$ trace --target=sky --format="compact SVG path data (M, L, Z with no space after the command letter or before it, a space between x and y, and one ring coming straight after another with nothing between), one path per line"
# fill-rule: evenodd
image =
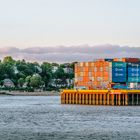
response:
M52 47L57 48L58 46L71 47L75 46L78 47L84 46L86 47L90 46L93 48L97 46L102 46L111 45L112 47L117 45L121 47L126 47L124 46L133 47L140 47L140 40L139 42L140 34L140 0L0 0L0 46L1 50L6 49L6 50L12 47L13 49L15 48L23 50L27 48L47 48ZM25 57L20 53L21 57ZM8 53L11 54L11 52Z

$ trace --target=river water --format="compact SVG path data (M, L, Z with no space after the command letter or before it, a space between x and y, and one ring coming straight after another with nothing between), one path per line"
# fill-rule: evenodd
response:
M0 140L95 140L93 139L102 140L140 140L140 107L136 106L130 107L132 106L122 107L102 106L66 105L60 105L60 97L56 96L45 97L43 96L0 96Z

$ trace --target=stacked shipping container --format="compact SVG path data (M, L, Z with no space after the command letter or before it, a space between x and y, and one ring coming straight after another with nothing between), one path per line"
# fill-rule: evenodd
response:
M140 63L128 63L128 82L140 82Z
M112 62L112 82L120 83L125 82L126 82L126 63L124 62Z
M75 87L79 87L88 89L107 88L108 85L112 78L112 70L111 66L112 67L111 63L103 60L99 60L98 62L98 60L94 62L85 62L77 63L75 66Z
M140 59L138 58L126 58L126 62L128 62L128 66L127 73L128 77L127 78L127 85L131 88L129 89L140 88L139 86L140 78L139 65Z
M110 83L114 83L127 84L127 85L136 87L140 81L140 66L139 59L137 58L126 58L118 59L120 58L116 58L114 59L100 59L93 62L80 62L75 64L75 87L79 88L92 89L106 89Z

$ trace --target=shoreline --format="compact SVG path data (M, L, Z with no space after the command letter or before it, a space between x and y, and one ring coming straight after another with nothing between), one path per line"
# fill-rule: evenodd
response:
M54 91L50 91L36 92L27 92L13 91L0 91L0 96L5 96L3 95L10 96L60 96L60 92Z

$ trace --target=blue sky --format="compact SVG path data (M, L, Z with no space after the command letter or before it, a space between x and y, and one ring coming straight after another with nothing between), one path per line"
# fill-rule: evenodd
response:
M55 46L64 45L68 46L73 45L87 44L91 45L104 44L112 44L125 45L139 47L140 45L140 0L0 0L0 47L11 46L22 48L26 48L36 46Z

